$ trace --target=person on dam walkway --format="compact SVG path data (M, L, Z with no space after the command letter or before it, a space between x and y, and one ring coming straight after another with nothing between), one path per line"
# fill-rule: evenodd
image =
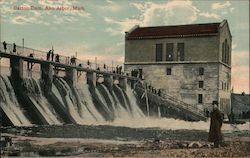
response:
M27 63L28 69L28 70L32 70L33 66L33 63L28 61ZM29 57L33 58L33 56L34 58L33 53L30 53Z
M91 68L90 62L91 61L87 60L87 68Z
M77 70L77 76L80 77L82 73L82 71ZM82 66L81 62L78 66L78 67L82 67Z
M55 60L54 59L54 50L52 48L51 53L51 61Z
M120 75L122 72L122 66L119 66L118 71Z
M71 65L75 65L76 67L76 57L74 55L72 58L71 56L70 63L71 61Z
M51 50L50 49L48 53L47 51L47 58L46 58L49 62L51 54Z
M119 64L118 66L117 64L115 73L119 74L118 73L119 69Z
M4 48L5 54L7 49L7 44L4 40L3 45Z
M17 44L13 43L13 54L16 54L16 45Z
M217 101L213 101L212 106L213 104L213 109L210 115L211 118L210 123L210 127L208 141L213 142L214 144L214 148L218 148L220 143L222 140L222 136L221 129L223 120L221 114L221 113L218 108L218 103Z
M55 62L61 63L60 62L60 57L57 53L55 57ZM52 61L53 61L53 60L52 59Z

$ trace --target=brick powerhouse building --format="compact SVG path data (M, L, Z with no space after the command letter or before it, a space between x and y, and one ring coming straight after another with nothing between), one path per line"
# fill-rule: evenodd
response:
M231 52L232 38L227 21L224 20L220 23L197 24L170 26L144 27L134 26L125 36L125 71L129 73L134 69L142 69L146 82L158 89L162 89L167 94L187 103L196 105L200 108L206 108L211 110L212 106L212 101L217 100L219 101L219 107L225 114L230 113L230 98L231 76Z

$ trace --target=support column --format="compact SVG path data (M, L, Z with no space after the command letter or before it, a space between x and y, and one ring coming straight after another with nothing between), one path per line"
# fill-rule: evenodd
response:
M127 88L127 78L119 78L119 85L122 89L126 90Z
M50 91L52 87L53 79L53 66L51 64L47 63L42 63L41 66L41 78L44 82L44 87L45 85L46 90L49 90Z
M16 80L19 81L23 79L23 60L17 57L13 57L11 58L10 59L11 75L11 77L14 79L12 80Z
M129 79L127 79L127 85L132 89L134 89L134 82L136 81Z
M113 77L112 75L103 75L104 81L104 85L106 86L110 89L114 88L113 87L114 82Z
M91 85L92 86L96 87L96 81L97 81L96 77L96 73L91 71L92 72L88 72L86 73L87 77L87 84Z
M135 88L135 80L130 80L130 84L132 90L133 89Z
M65 68L65 71L66 77L72 84L73 85L75 86L77 81L77 70L72 68Z

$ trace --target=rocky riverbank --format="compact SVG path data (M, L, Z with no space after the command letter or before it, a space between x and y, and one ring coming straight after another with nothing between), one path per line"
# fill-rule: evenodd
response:
M197 130L169 130L157 128L139 128L117 127L104 125L96 126L86 126L67 125L63 126L44 126L22 127L9 127L1 128L2 133L2 137L10 137L14 145L3 148L1 155L6 156L14 155L19 156L81 156L86 157L95 156L116 156L143 157L147 156L152 157L192 157L196 156L201 157L230 157L234 156L239 157L245 157L250 155L250 132L246 130L244 131L236 131L232 132L228 131L224 131L224 141L222 145L219 149L213 149L213 145L207 141L207 131Z

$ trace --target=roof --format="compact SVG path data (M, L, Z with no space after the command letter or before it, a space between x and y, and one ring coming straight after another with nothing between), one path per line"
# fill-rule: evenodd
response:
M205 24L196 24L184 25L166 26L146 27L139 27L138 25L128 32L126 34L126 39L135 39L160 38L177 37L181 37L200 36L213 36L218 34L220 26L221 23L207 23Z

